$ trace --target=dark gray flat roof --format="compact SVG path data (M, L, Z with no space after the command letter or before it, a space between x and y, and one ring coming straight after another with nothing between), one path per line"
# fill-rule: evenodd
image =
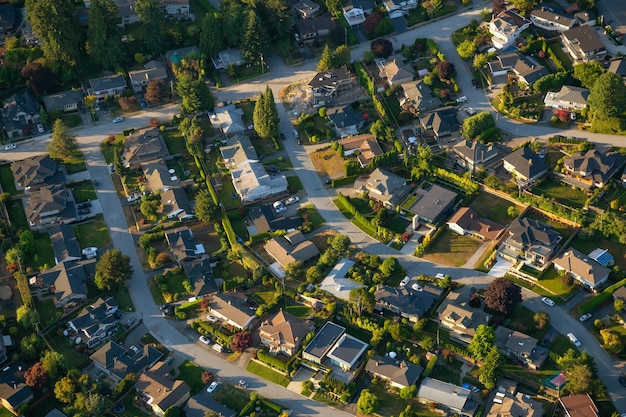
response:
M322 358L345 331L345 328L331 322L326 322L326 323L309 344L305 350L305 352L315 357Z

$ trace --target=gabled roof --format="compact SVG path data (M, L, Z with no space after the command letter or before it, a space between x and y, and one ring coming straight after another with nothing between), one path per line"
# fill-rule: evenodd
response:
M259 161L258 155L248 136L244 135L236 135L226 139L226 144L220 147L220 151L225 162L230 166L236 167L247 161Z
M594 286L603 282L607 277L611 271L611 269L602 265L575 249L569 248L568 250L553 260L554 264L568 272L570 272L581 278Z
M544 415L543 404L529 398L531 397L520 392L515 395L508 394L507 392L502 399L501 403L493 401L486 417L541 417Z
M466 160L474 164L485 163L498 155L498 151L493 145L487 146L477 141L463 140L453 147L453 151L461 156Z
M417 197L417 201L407 210L432 223L436 223L442 214L452 206L458 194L448 189L435 184L430 184L426 183L420 188L413 190L413 195Z
M27 218L30 225L36 225L40 223L42 216L45 217L56 215L64 211L66 207L68 196L64 185L52 185L41 187L39 190L32 192L28 200L25 208Z
M490 28L492 26L500 33L506 36L508 36L516 32L520 28L525 25L529 25L530 21L524 18L511 10L505 10L494 16L490 24Z
M439 136L445 136L450 134L448 132L459 131L459 122L456 116L456 109L453 107L444 107L428 113L420 115L420 121L425 129L431 129Z
M341 128L360 125L365 121L363 114L353 109L352 105L347 105L342 107L337 107L331 108L327 110L327 117L334 123L337 128Z
M315 329L314 323L309 320L302 320L281 309L276 313L261 324L259 328L259 332L262 337L269 338L276 341L284 342L295 345L303 340L307 334Z
M381 74L385 76L388 81L392 82L395 80L400 80L408 78L414 78L414 73L413 68L411 64L404 64L396 58L392 58L386 61L383 60L377 61L378 65L381 70Z
M366 371L379 375L391 381L392 383L406 387L413 385L416 383L423 370L421 366L416 365L407 361L394 359L384 356L373 355L368 362L366 366Z
M185 190L179 187L175 187L161 193L161 200L163 207L163 212L169 217L177 217L180 221L194 216L188 199Z
M157 127L153 127L138 131L128 136L124 143L124 158L129 164L133 165L158 159L169 155L167 148L162 140L160 133Z
M568 417L601 417L598 409L594 402L589 395L590 394L579 394L559 397L559 400Z
M313 89L317 89L325 87L330 88L334 88L338 82L344 82L351 79L352 77L349 71L346 67L339 67L323 72L317 73L311 80L308 85Z
M248 214L254 225L257 229L258 233L280 230L287 230L296 229L302 226L302 217L295 215L287 216L283 213L277 214L270 205L263 204L249 209Z
M227 293L221 293L213 296L209 304L210 309L218 312L225 317L242 328L246 327L255 316L254 312L250 311L243 300L235 294Z
M246 128L243 122L243 110L232 104L215 109L214 113L210 117L212 125L219 127L226 136L244 132Z
M144 65L144 69L140 70L131 71L127 72L132 83L134 81L138 83L147 82L157 79L165 79L168 77L167 72L165 66L161 61L157 60L151 60Z
M527 218L518 218L513 221L507 229L510 235L507 241L513 240L523 247L538 246L556 247L561 238L560 234L555 231L551 226L533 219Z
M78 90L68 90L62 92L51 94L43 97L43 100L47 113L56 110L64 111L66 105L71 105L78 104L83 102L83 92Z
M303 352L320 359L324 358L330 350L345 332L345 328L329 321L328 320L307 346Z
M567 102L586 105L590 92L588 89L579 87L564 85L558 93L551 93L556 95L552 99Z
M575 18L572 15L565 13L557 7L550 5L539 5L541 6L532 10L530 16L538 18L552 22L552 23L569 27L575 22Z
M604 44L593 28L585 25L586 26L581 26L575 27L562 33L563 38L567 40L571 44L577 44L578 48L584 53L588 53L605 48Z
M389 307L397 309L401 313L418 318L422 318L431 308L435 302L441 295L444 292L439 288L429 284L424 286L421 291L416 291L407 286L401 287L393 287L381 284L376 287L374 295L377 303L381 303L384 309Z
M479 309L475 309L469 306L458 304L454 302L450 302L439 315L439 319L441 322L445 322L447 327L451 327L454 331L463 333L467 335L471 338L480 324L488 325L491 317Z
M32 398L34 393L30 387L25 384L25 379L24 375L28 368L26 364L20 361L14 362L7 367L7 369L0 372L0 397L5 401L16 411L21 405L26 403Z
M70 324L79 331L81 331L87 336L93 335L103 326L117 322L112 314L107 314L107 310L117 305L117 301L111 297L104 299L100 298L93 304L87 307L75 318L67 323Z
M194 296L198 297L210 294L213 294L217 292L217 286L214 278L210 259L206 256L199 259L195 259L184 262L182 266L188 279L191 283L194 289L193 292Z
M0 4L0 27L2 27L4 31L8 31L14 28L16 21L16 8L13 4L9 3Z
M466 403L470 401L470 390L462 387L458 386L432 378L426 377L422 382L418 391L418 398L441 404L455 410L464 410L466 407Z
M501 349L506 349L517 353L526 357L530 356L537 345L538 341L534 338L523 333L509 329L503 326L498 326L495 332L495 346Z
M354 189L363 192L369 192L379 200L389 200L395 192L399 190L406 184L407 180L404 178L380 168L377 168L365 178L360 178L355 182Z
M165 235L167 241L171 251L175 257L176 261L180 262L203 255L205 252L202 244L197 244L191 230L186 227L183 227L172 230L168 230Z
M25 90L21 93L15 93L8 99L3 102L4 106L2 111L5 116L10 119L13 119L17 117L19 113L23 112L32 116L39 115L39 110L40 106L38 101L30 90Z
M361 165L364 166L368 165L372 158L383 154L384 153L374 135L368 133L354 136L350 136L339 140L339 141L343 147L344 153L350 151L359 150L358 158Z
M19 187L24 187L24 188L43 183L48 178L54 175L58 169L58 165L48 154L44 154L17 161L11 164L11 169L16 182Z
M513 166L516 172L528 179L533 178L548 170L548 166L543 161L530 147L525 146L504 157L503 160Z
M109 341L90 356L91 360L99 364L122 380L128 373L133 373L137 374L141 372L158 361L164 354L150 345L146 345L136 353L113 341Z
M53 225L48 231L50 237L55 258L56 263L68 261L79 260L82 256L81 248L76 237L72 226L63 224L61 225Z
M489 220L479 217L477 213L468 207L462 207L446 222L449 224L455 224L463 229L484 237L485 239L492 240L496 239L502 232L505 228L503 226Z
M207 412L211 411L221 417L234 417L238 415L237 411L231 409L211 399L207 393L202 390L202 391L188 400L184 408L186 417L206 417Z
M87 275L82 264L78 263L73 263L63 262L50 269L44 271L40 274L40 278L44 285L54 286L53 293L58 303L63 303L76 297L86 298L88 295L88 291L86 283L87 279Z
M442 104L441 100L433 94L432 89L422 80L410 82L401 85L404 92L404 99L400 100L400 104L412 107L419 111L437 108Z
M176 175L171 173L166 163L162 158L153 162L149 162L142 164L142 170L151 190L154 192L166 190L180 185L180 181Z
M173 369L162 362L159 362L139 376L135 385L137 390L150 396L152 400L150 404L159 408L164 411L173 405L177 404L184 398L190 395L190 388L183 380L175 380L169 373Z
M318 255L319 251L313 242L305 239L301 231L297 230L286 235L276 237L268 241L264 246L265 251L276 260L283 267L293 262L298 261L304 262Z
M618 58L611 60L608 68L607 71L621 76L626 78L626 59L622 58Z
M91 79L89 81L90 86L93 92L125 88L127 85L123 75L119 74L112 75Z

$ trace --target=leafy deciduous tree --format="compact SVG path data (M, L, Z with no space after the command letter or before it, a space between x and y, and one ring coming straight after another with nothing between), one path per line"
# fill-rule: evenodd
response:
M41 364L44 369L48 374L52 380L56 380L62 375L63 375L68 368L68 364L66 359L61 353L53 351L47 350L44 355L40 360Z
M489 285L484 295L485 303L488 308L507 315L515 305L519 304L522 300L521 288L517 285L505 278L495 278Z
M351 289L349 295L349 300L350 304L354 306L359 315L361 315L365 309L365 311L372 312L375 306L376 302L375 296L371 293L364 287L360 287Z
M45 370L40 362L36 362L33 366L26 371L24 376L26 385L27 385L37 392L41 391L48 386L49 382L49 378L48 374Z
M145 95L146 99L152 104L162 102L167 96L169 91L168 86L164 80L160 79L154 79L149 82L146 88Z
M119 249L110 249L105 252L97 263L96 267L95 282L98 288L102 290L108 290L119 287L125 279L130 278L133 272L133 270L130 264L130 258L122 253Z
M457 46L457 52L460 57L464 59L470 59L474 57L476 50L476 46L474 42L472 40L466 39Z
M65 376L59 380L55 384L54 391L56 399L61 402L66 404L73 403L77 389L75 382L69 377Z
M393 45L390 41L386 39L380 38L372 41L370 47L375 56L381 58L388 58L393 52ZM370 17L375 14L374 12Z
M479 377L480 382L484 384L487 389L493 389L498 381L504 374L504 361L500 353L495 346L492 346L489 352L485 358L484 362L480 369L481 373Z
M621 76L616 74L607 72L599 76L591 88L587 103L594 116L600 119L620 116L626 107L626 87Z
M29 328L40 322L40 318L38 313L30 308L26 305L22 305L16 309L16 317L17 321L25 328Z
M481 324L477 328L474 336L468 346L468 350L472 355L472 357L478 360L484 360L490 352L494 344L495 340L495 332L493 328L487 325Z
M219 208L215 203L214 205L211 195L206 191L202 191L197 194L195 200L195 213L197 218L201 221L206 223L210 223L218 218L220 213Z
M372 414L378 409L379 403L378 397L367 389L363 389L357 403L357 408L360 413L367 414Z
M31 61L24 66L21 71L21 76L28 81L27 82L34 94L41 95L52 92L56 89L58 82L57 78L50 68L38 60L36 61Z
M591 89L599 77L606 72L606 71L598 61L592 61L587 63L581 63L574 66L573 74L574 78L575 78L581 82L582 86L588 89Z
M231 349L235 352L242 352L249 347L252 340L251 333L247 332L240 332L233 335L233 339L230 345Z

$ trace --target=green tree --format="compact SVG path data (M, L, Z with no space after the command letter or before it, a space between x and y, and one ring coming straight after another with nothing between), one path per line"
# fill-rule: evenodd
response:
M282 40L288 35L290 30L293 26L292 21L291 9L288 0L267 0L262 3L265 7L265 12L262 20L272 41Z
M135 6L135 10L145 30L145 45L148 51L154 54L161 52L165 46L164 29L166 22L160 0L136 0Z
M339 16L341 13L342 7L342 3L344 3L340 0L325 0L325 5L329 12L335 16Z
M490 390L494 388L497 382L504 374L504 367L505 363L500 353L495 346L491 346L489 352L486 356L483 364L480 369L481 372L479 377L479 381L484 384L486 388Z
M89 12L86 49L92 60L105 69L113 69L120 65L124 54L117 26L119 19L117 3L105 0L92 0Z
M38 313L34 310L30 309L27 305L22 305L16 309L16 318L18 322L25 328L29 328L40 322L40 318Z
M495 340L495 332L493 328L484 324L480 324L477 328L474 336L468 346L468 350L472 355L473 358L481 361L485 359L490 352L494 344Z
M195 214L198 219L202 222L209 223L215 220L219 217L220 213L219 207L214 203L212 198L210 194L206 191L201 191L196 195L195 202Z
M120 154L117 150L114 150L114 154L113 167L114 171L119 175L123 175L125 171L124 165L123 165Z
M465 137L471 139L475 138L488 129L495 127L495 120L490 112L485 111L477 114L466 119L463 123L463 129Z
M51 158L65 161L70 160L75 156L78 151L78 145L75 136L71 135L67 127L61 119L57 119L54 123L52 131L51 140L48 146L48 151Z
M157 216L157 210L159 203L157 200L151 200L144 197L142 200L140 207L140 211L145 218L151 221L156 220Z
M178 127L179 131L185 139L186 143L186 147L190 155L201 157L204 152L204 146L203 142L204 132L200 123L197 117L187 118L182 120Z
M181 411L180 407L174 406L170 406L170 407L166 409L164 414L163 417L180 417L181 415Z
M413 385L406 387L402 388L400 391L399 395L401 399L408 400L414 398L417 392L417 386L413 384Z
M243 41L241 47L243 57L248 63L253 64L259 63L262 56L269 48L269 41L267 33L265 29L254 10L250 9L248 12L246 27L243 37Z
M54 390L55 396L57 400L63 403L68 404L73 403L77 389L75 382L69 377L65 376L59 380L55 383Z
M65 65L71 68L77 64L80 57L80 49L83 42L81 30L76 14L75 3L71 0L26 0L27 20L31 23L33 30L38 36L42 43L41 48L46 58L54 62Z
M266 86L265 93L261 93L256 101L253 116L253 120L256 132L264 139L275 138L278 136L279 130L279 118L278 113L274 99L273 93L269 86Z
M474 69L478 70L484 67L489 61L489 54L476 54L474 57L472 65Z
M510 0L510 2L509 3L519 10L525 15L527 15L533 8L536 5L537 1L535 0Z
M520 213L519 208L518 210L517 206L509 206L507 210L507 213L509 217L513 217L513 218L517 217ZM496 188L498 187L494 187L492 188Z
M298 277L302 274L304 269L304 265L302 261L300 261L296 260L296 261L290 263L286 265L285 264L284 271L287 279L289 280L294 279Z
M130 264L130 257L124 254L118 249L110 249L105 252L97 263L96 267L95 282L97 287L101 290L110 290L119 287L123 281L131 277L133 272L133 270Z
M53 351L47 350L44 355L40 360L41 363L44 369L49 375L52 380L56 380L61 377L65 373L68 368L68 364L66 359L61 353Z
M329 70L333 68L333 55L330 47L327 43L323 48L320 59L316 69L319 72L324 72Z
M5 258L7 265L15 265L15 264L19 265L21 264L22 254L23 256L21 249L18 247L12 247L7 250L5 254Z
M363 389L357 403L357 408L360 413L365 414L372 414L378 409L379 405L379 401L377 396L369 391L368 389Z
M380 271L384 276L389 277L395 273L401 270L401 266L398 261L396 257L389 257L384 260L380 266Z
M224 48L224 42L222 22L217 14L208 12L202 22L200 33L199 46L202 53L208 58L215 56L218 52Z
M349 297L349 302L355 309L358 313L358 315L362 315L363 311L372 312L376 304L376 300L374 294L369 292L366 287L360 287L350 290Z
M607 350L608 350L616 355L618 355L622 352L623 348L621 341L620 335L607 329L603 329L599 331L603 339L603 343Z
M626 106L626 87L621 76L608 72L601 75L594 84L590 91L587 103L591 112L596 118L603 119L621 116Z
M317 265L313 265L307 269L306 274L307 283L315 283L319 281L323 278L323 274L319 267Z
M351 52L347 45L339 45L333 53L332 62L335 68L349 65L352 60L351 56Z
M614 306L614 310L618 313L622 311L626 306L626 302L623 300L618 298L616 299L615 300L613 306Z
M214 98L206 83L202 78L194 79L186 74L180 74L176 86L176 92L181 98L180 110L183 115L194 115L203 111L212 111L214 107Z
M537 329L543 329L550 324L550 316L544 311L539 311L534 314L533 318L535 325Z
M328 242L334 251L335 250L337 253L342 254L348 250L351 243L350 239L347 235L337 234L336 235L328 239Z
M222 0L220 3L220 7L223 24L223 36L227 47L240 47L242 38L242 30L245 26L245 20L244 9L241 2L234 0Z
M32 360L39 357L41 352L45 345L45 344L38 334L34 333L31 333L24 337L20 341L20 346L21 356L23 360Z
M588 89L591 89L599 77L606 72L606 71L598 61L592 61L587 63L581 63L574 66L573 73L574 78L575 78L581 82L582 86Z
M589 366L585 364L576 364L567 370L568 380L568 387L571 394L574 394L591 392L593 388L594 378L593 373Z
M476 46L475 44L472 40L466 39L457 46L457 52L460 57L464 59L472 59L474 56L476 52Z

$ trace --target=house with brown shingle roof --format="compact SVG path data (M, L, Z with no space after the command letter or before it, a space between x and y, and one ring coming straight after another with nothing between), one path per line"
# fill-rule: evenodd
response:
M456 163L461 166L473 172L478 167L482 167L489 162L494 160L498 155L497 149L492 145L488 146L476 141L466 140L462 140L451 149L456 159Z
M611 269L603 266L586 255L570 247L569 249L553 260L554 266L556 270L568 273L575 279L593 290L604 284L608 280Z
M447 298L438 310L438 319L441 327L448 329L451 337L465 344L469 344L474 336L479 325L483 324L488 325L492 317L480 309L471 307L467 298L456 292L451 292Z
M579 394L560 397L559 401L567 417L600 417L599 410L589 395L590 394Z
M279 236L268 241L264 247L267 253L271 256L284 268L289 264L298 261L304 262L318 255L319 251L312 241L307 240L301 231L297 230L283 236Z
M486 417L506 417L510 416L537 417L543 417L544 411L542 403L532 400L526 395L520 392L515 395L508 393L503 393L499 401L492 402L490 407L487 407L489 411L487 412Z
M456 233L462 235L469 235L484 240L495 240L502 234L505 229L504 227L496 223L480 217L470 207L461 207L447 222L449 228Z
M387 60L381 59L375 60L379 71L379 77L386 80L390 87L411 82L415 75L411 64L403 64L401 59L395 57Z
M416 383L424 369L420 366L416 365L407 361L394 359L386 356L373 355L369 360L366 366L366 371L374 377L387 381L391 386L399 389L406 388Z
M56 222L60 219L61 215L66 209L70 191L66 189L64 185L51 185L42 187L38 191L32 192L25 206L25 210L28 221L31 228L35 228L41 225L50 224Z
M615 152L610 152L604 153L594 149L584 152L579 152L563 160L563 165L565 172L568 177L568 183L572 182L582 188L587 189L595 187L602 188L626 163L626 158Z
M247 298L243 294L237 293L221 293L212 297L209 303L208 310L214 316L232 326L240 330L244 330L250 326L256 317L254 313L250 310L246 304Z
M607 51L603 42L595 31L593 27L587 26L578 26L566 31L561 34L561 39L565 47L567 52L575 63L594 61L601 61L607 56Z
M149 398L148 403L157 416L162 416L169 407L175 406L180 407L190 398L190 388L183 380L175 380L170 374L172 368L163 362L159 362L139 376L134 387L145 396Z
M379 144L374 135L368 133L359 135L347 137L340 140L339 142L343 147L343 152L344 156L354 155L358 150L357 159L362 167L366 167L374 157L384 154Z
M34 186L43 184L47 179L55 175L58 170L58 165L48 154L31 157L20 161L13 162L11 165L11 169L18 189L29 189Z
M281 353L291 357L298 352L302 342L307 334L315 330L315 326L313 322L309 320L302 320L286 312L281 310L263 322L259 328L259 334L262 345L268 348L270 353L274 354Z
M157 127L153 127L138 131L127 137L124 144L124 156L125 166L130 167L137 168L143 163L154 161L170 155Z

